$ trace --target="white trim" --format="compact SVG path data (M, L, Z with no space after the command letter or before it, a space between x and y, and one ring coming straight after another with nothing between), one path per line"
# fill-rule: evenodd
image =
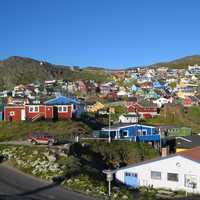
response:
M122 134L124 134L125 131L127 134L126 136L122 135L122 137L129 137L129 130L122 130Z
M40 106L38 105L30 105L32 106L28 106L29 111L28 109L29 113L39 113L40 108L39 110ZM35 110L35 108L38 108L38 111ZM33 111L32 111L29 109L33 108Z
M68 114L69 110L68 112L69 108L68 110L68 105L59 105L57 106L58 110L58 113L66 113L67 112ZM59 108L61 108L61 111L59 111ZM65 112L64 109L64 108L66 108Z

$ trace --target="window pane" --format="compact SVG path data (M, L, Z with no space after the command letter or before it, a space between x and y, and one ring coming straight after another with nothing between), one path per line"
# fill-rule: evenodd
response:
M62 112L62 107L60 105L58 108L59 113L60 112Z
M128 131L123 131L122 134L123 137L127 137L128 135Z
M30 112L33 112L33 107L29 107Z
M37 107L35 107L35 112L38 112L39 110L39 108Z
M67 111L67 107L65 105L63 108L63 112L66 112Z
M151 179L161 180L161 172L155 171L151 171Z
M174 181L178 182L178 174L174 173L169 173L168 172L167 177L169 181Z

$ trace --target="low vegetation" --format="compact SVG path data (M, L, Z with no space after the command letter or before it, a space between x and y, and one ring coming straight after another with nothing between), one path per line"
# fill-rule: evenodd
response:
M57 122L49 121L28 122L6 122L4 121L0 122L0 141L21 140L23 140L27 138L28 133L32 132L33 131L47 131L60 138L67 138L65 139L71 138L75 135L84 134L82 135L87 135L91 133L91 130L89 126L88 127L85 123L78 121L69 120L65 121L55 121Z
M117 162L121 166L127 164L137 162L146 159L152 158L158 155L158 153L148 145L140 144L141 145L131 142L114 142L110 144L102 141L86 141L83 143L77 143L73 144L69 147L67 152L63 153L63 151L57 147L49 149L48 147L36 146L28 146L0 145L0 154L7 155L10 160L7 162L24 172L46 180L50 180L56 176L65 176L66 178L62 185L63 187L87 194L105 198L108 193L107 188L107 184L105 176L101 171L110 167L115 167ZM129 189L122 185L115 185L114 181L112 185L113 199L119 200L122 199L127 199L134 200L140 198L140 200L152 199L153 200L155 196L151 191L148 196L145 190L137 191ZM143 157L143 152L145 152L146 157ZM137 198L133 196L137 193Z
M177 105L173 106L166 106L161 112L159 117L154 118L145 120L144 122L147 124L156 125L172 125L183 126L191 128L194 133L199 133L200 131L200 125L199 127L200 119L200 107L198 106L193 106L186 108L185 108L181 105Z

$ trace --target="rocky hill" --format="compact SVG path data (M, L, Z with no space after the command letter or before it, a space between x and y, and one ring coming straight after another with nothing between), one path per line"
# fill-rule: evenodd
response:
M166 66L170 68L182 69L183 67L183 69L188 67L188 65L193 65L197 64L200 65L200 55L191 55L193 56L189 56L178 59L168 62L159 63L151 65L151 67L159 67Z
M101 82L109 78L107 71L102 69L90 68L81 69L81 68L76 66L74 67L60 65L56 65L45 62L39 61L29 58L14 56L0 62L0 85L1 89L7 89L11 88L16 85L21 84L25 84L35 82L40 82L46 80L58 79L73 80L87 80L94 79L99 82Z

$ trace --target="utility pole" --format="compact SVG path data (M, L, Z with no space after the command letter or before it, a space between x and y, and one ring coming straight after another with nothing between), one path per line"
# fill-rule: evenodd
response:
M106 174L106 179L108 182L108 195L110 199L111 197L111 181L113 180L113 176L114 172L110 170L103 170L103 173Z
M111 115L110 110L110 106L109 109L109 135L108 142L111 143L111 133L110 128L111 124L110 113Z

